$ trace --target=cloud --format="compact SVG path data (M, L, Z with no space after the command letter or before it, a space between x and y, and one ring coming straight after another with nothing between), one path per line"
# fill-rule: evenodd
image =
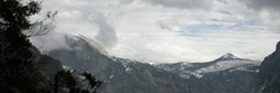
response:
M181 29L180 25L181 25L177 20L173 19L158 19L156 24L155 25L164 30L173 31L180 31Z
M58 10L58 14L56 18L57 25L54 32L72 34L80 34L96 40L104 46L105 46L110 55L139 60L143 58L158 62L194 61L207 61L212 60L228 52L244 57L257 59L261 59L273 51L275 45L279 39L279 34L270 32L279 26L280 22L278 9L276 5L269 6L269 1L258 7L253 5L256 3L256 5L260 4L251 0L196 0L122 0L118 1L114 0L45 0L43 3L42 14L50 10ZM35 45L41 46L43 41L48 42L53 41L48 48L59 48L55 45L62 47L68 47L57 39L62 38L57 34L52 34L42 39L32 39L31 42L38 43Z
M215 0L140 0L144 3L149 4L153 6L159 6L171 8L182 9L199 9L208 10L212 8L213 6L213 1ZM137 0L121 0L122 3L131 3Z
M246 7L255 11L256 13L254 14L260 22L264 25L265 25L269 26L270 30L275 31L278 33L279 33L280 27L279 28L280 24L280 5L279 7L280 1L278 0L239 0L239 2L240 2L246 6Z
M267 9L278 12L280 12L279 9L280 11L280 5L279 7L280 1L278 0L238 0L243 3L248 7L253 9L257 11L259 11Z
M108 21L105 15L101 13L94 13L96 14L92 14L88 16L89 20L90 21L91 21L95 22L98 26L99 27L99 31L97 35L96 34L95 38L99 44L100 43L103 46L109 48L114 47L117 42L117 37L116 32L112 25L108 23ZM92 19L93 17L93 20Z
M56 27L55 32L71 34L80 34L96 40L98 42L103 46L107 48L111 48L112 47L116 44L117 40L116 32L112 24L112 21L117 20L121 15L122 14L117 11L113 11L111 5L109 4L111 4L115 5L113 1L107 1L85 0L58 0L60 1L54 0L46 0L48 1L43 1L42 6L43 4L43 9L40 14L34 17L43 16L44 12L51 10L52 11L57 10L58 12L57 16L56 17L57 26Z
M47 34L43 36L35 36L30 38L30 41L33 43L31 44L35 46L42 52L58 49L64 48L65 49L72 49L69 46L65 41L66 41L65 34L65 33L58 32L54 31L52 31Z
M190 9L194 8L207 10L212 8L213 4L213 0L143 0L143 2L150 3L152 5L158 5L166 7L175 8L183 9L187 9L191 8Z

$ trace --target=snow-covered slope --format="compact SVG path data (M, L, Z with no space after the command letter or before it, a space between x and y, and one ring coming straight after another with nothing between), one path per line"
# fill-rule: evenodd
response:
M230 69L232 69L231 71L239 70L253 72L251 71L255 72L258 72L258 70L254 70L246 69L246 65L245 67L244 65L252 64L250 65L259 65L260 63L260 61L256 61L245 59L238 58L234 56L231 54L227 54L225 55L218 59L219 60L210 65L206 67L201 68L196 70L195 73L201 73L199 74L214 72L222 71Z
M230 53L227 54L222 56L210 62L198 63L190 63L186 62L161 64L156 64L155 66L177 74L184 78L189 78L193 75L199 78L200 80L213 89L218 93L248 93L253 87L253 85L256 79L257 74L259 70L260 61L251 60L249 59L239 58Z
M258 66L260 65L260 61L258 61L247 59L239 58L230 53L228 53L215 60L210 62L198 63L192 63L184 62L169 64L170 63L162 64L157 64L154 66L161 68L165 69L165 70L177 73L183 77L188 76L191 74L196 76L199 78L203 77L204 74L218 72L227 70L234 71L242 71L253 72L257 72L260 70L256 69L250 69L251 66Z

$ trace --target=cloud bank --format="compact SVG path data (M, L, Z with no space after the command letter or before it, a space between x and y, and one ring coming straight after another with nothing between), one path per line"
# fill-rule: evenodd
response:
M187 61L191 62L204 61L209 61L229 52L241 57L261 60L275 50L275 45L279 40L280 36L279 33L280 21L278 1L274 0L260 1L262 0L175 0L90 0L43 0L42 13L31 18L32 19L40 18L47 10L59 10L56 19L56 24L55 33L80 34L88 37L97 41L106 48L110 55L138 60L145 58L157 62L170 62ZM49 42L61 38L58 34L50 38L46 37L42 38L32 39L32 41L35 45L40 46L39 42ZM66 47L62 42L57 48ZM49 46L44 49L52 49Z
M153 6L158 6L170 8L185 9L199 9L208 10L212 8L213 6L213 4L214 0L141 0L139 1ZM122 3L132 3L138 0L121 0Z

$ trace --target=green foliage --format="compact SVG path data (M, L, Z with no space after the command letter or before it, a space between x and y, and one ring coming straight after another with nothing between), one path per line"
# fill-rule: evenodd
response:
M92 74L86 72L79 74L75 74L75 71L67 70L61 70L63 71L59 71L57 74L58 83L58 87L60 87L60 89L65 89L65 88L67 89L69 93L89 93L91 92L96 93L96 89L102 84L102 81L97 80ZM84 77L85 79L80 79L76 77ZM89 83L87 85L85 82L85 80Z

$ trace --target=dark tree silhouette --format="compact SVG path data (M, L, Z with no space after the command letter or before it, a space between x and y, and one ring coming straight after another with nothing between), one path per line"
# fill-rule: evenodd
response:
M59 89L65 92L74 93L88 93L93 92L91 93L96 93L97 88L102 84L102 81L98 80L91 74L86 72L82 73L75 73L75 71L73 70L62 70L57 73L55 80L55 90L53 91L57 91L54 93L57 93L58 89ZM79 79L79 77L84 77L84 79Z
M43 35L47 33L52 30L54 26L51 21L48 25L43 22L49 19L53 19L57 12L54 13L48 12L44 19L36 22L31 23L29 20L29 17L36 14L41 10L40 3L32 0L23 5L22 0L0 0L0 83L1 81L0 88L0 93L46 93L53 92L48 89L40 86L41 82L46 79L39 71L39 65L33 62L33 53L30 48L31 48L31 44L29 41L28 37L33 36ZM95 92L97 87L101 86L101 81L96 80L91 74L86 73L82 74L86 77L91 87L90 89L86 88L82 88L79 81L71 72L67 71L60 71L57 75L60 82L68 88L70 93L87 93L91 91Z
M32 53L29 49L31 45L26 35L21 32L25 30L30 29L33 25L28 19L28 17L37 13L40 11L40 3L33 1L31 1L26 4L21 4L20 0L0 0L0 56L0 80L1 84L0 85L0 89L1 93L12 93L16 92L27 93L35 93L43 90L36 88L41 80L43 79L41 74L38 71L35 65L31 59Z

